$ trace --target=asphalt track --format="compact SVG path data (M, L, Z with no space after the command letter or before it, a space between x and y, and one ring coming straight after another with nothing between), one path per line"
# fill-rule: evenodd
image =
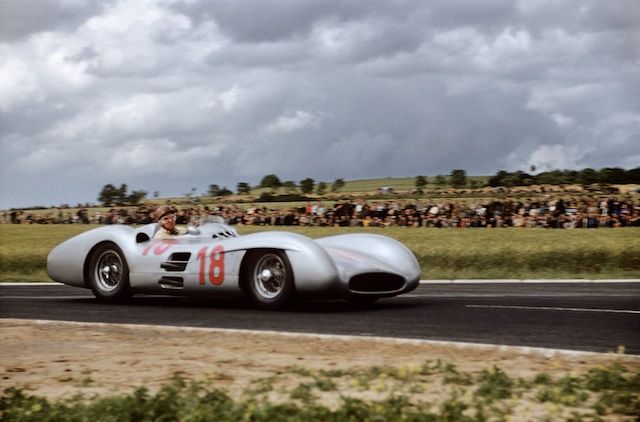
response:
M381 300L372 306L360 307L341 301L299 301L288 311L270 312L255 309L243 301L226 301L189 298L137 296L128 304L110 305L97 302L88 290L59 285L0 285L0 318L10 318L115 323L148 324L194 327L206 327L365 336L373 336L520 346L596 352L615 352L623 345L626 354L640 355L640 283L500 283L425 283L411 293L400 297Z

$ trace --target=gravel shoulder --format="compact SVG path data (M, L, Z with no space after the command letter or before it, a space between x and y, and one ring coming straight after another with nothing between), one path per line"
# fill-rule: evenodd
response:
M306 372L337 370L347 371L374 366L392 366L398 368L418 367L426 362L439 360L454 365L459 372L476 373L496 365L512 377L530 378L542 372L557 376L583 373L591 368L607 366L617 361L632 371L640 371L640 357L620 354L599 354L510 347L474 345L464 346L423 341L261 333L208 329L108 324L86 324L63 322L2 319L0 323L0 369L3 388L18 387L31 393L53 399L68 397L80 393L86 396L127 393L144 384L153 390L170 381L176 373L190 379L212 382L233 397L241 397L259 381L280 376L282 383L295 385L295 376L304 367ZM362 385L340 385L341 394L364 395Z

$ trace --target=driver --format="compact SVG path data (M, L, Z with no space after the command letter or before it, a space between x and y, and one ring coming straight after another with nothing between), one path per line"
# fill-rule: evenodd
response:
M160 227L153 237L157 239L164 239L179 235L183 235L187 233L187 229L183 227L176 227L176 210L172 207L168 205L162 205L155 210L154 216Z

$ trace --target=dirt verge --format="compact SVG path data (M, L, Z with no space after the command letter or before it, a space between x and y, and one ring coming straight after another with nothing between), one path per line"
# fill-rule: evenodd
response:
M558 376L570 373L583 373L589 369L619 362L632 371L640 371L640 357L617 354L579 353L527 348L472 345L465 346L422 341L269 333L252 333L240 331L112 324L86 324L63 322L0 319L0 370L3 389L10 386L22 388L31 393L54 399L81 393L86 396L126 393L141 385L154 389L166 383L177 373L187 378L211 381L232 396L240 396L258 380L289 372L294 368L304 368L309 371L332 370L349 370L374 366L412 367L439 360L454 365L461 372L477 372L496 365L511 376L528 378L542 372ZM341 388L362 391L356 385Z

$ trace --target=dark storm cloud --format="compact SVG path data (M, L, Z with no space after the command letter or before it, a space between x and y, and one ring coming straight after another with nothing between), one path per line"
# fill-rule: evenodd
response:
M317 22L330 21L338 24L370 18L381 17L388 19L401 20L415 10L418 1L403 1L391 2L380 0L361 2L338 0L311 0L302 2L294 0L257 0L245 1L240 4L233 0L223 0L212 2L207 1L189 2L178 2L172 5L174 9L191 17L194 21L213 20L219 25L223 32L235 41L253 43L271 42L306 37Z
M72 29L89 17L100 13L101 9L108 6L110 2L101 0L85 1L41 0L2 0L0 4L0 40L13 40L40 32L63 30L68 30Z
M213 182L234 189L237 182L257 183L264 174L275 173L285 180L353 178L447 174L456 167L474 174L492 174L501 169L515 170L617 166L630 168L640 163L639 131L640 7L636 1L600 2L487 0L480 2L366 1L327 0L295 1L175 0L113 1L108 3L0 1L0 140L2 144L0 207L96 200L97 191L108 182L168 195L184 193L195 187L200 194Z

